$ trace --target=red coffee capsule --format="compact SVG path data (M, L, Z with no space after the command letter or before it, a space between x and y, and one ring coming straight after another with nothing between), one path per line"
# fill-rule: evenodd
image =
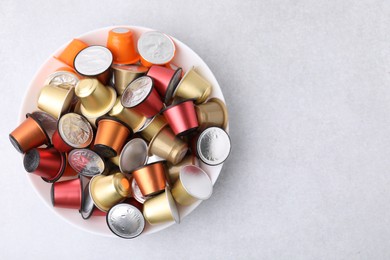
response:
M61 178L65 170L66 166L66 155L57 151L53 146L48 148L35 148L27 152L24 157L24 167L27 172L35 174L41 176L44 181L49 182L54 182Z
M151 77L153 79L155 88L162 98L162 99L164 103L168 103L172 98L173 92L176 87L181 79L182 69L178 68L175 70L160 66L154 65L148 70L147 76Z
M169 124L175 135L185 135L198 128L198 122L194 106L193 100L187 100L170 106L163 110L163 114Z
M54 207L62 208L79 209L81 208L82 200L82 182L80 178L59 182L53 183L51 190L51 200Z
M123 107L128 108L133 108L137 112L143 115L148 118L152 117L159 113L163 106L161 99L154 87L153 81L151 77L146 76L142 76L130 83L124 91L121 100Z

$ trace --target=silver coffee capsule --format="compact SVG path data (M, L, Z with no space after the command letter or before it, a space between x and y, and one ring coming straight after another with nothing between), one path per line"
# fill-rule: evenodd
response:
M147 151L148 147L146 143L143 139L139 138L135 138L131 140L123 147L119 159L119 167L121 172L124 173L129 173L135 169L145 164L148 158L148 153Z
M86 177L82 177L84 176L80 177L82 184L83 188L82 195L82 201L81 206L80 213L83 219L87 219L90 218L93 212L94 208L94 204L89 192L89 179Z
M74 149L69 153L68 158L70 166L77 172L82 175L90 177L96 175L103 173L105 169L105 164L103 160L99 155L92 151L88 149Z
M222 129L217 127L209 127L202 132L199 136L196 143L196 147L197 157L203 162L209 165L213 166L218 165L222 163L226 160L230 153L231 147L231 143L229 135Z
M145 228L145 220L140 210L133 206L129 204L125 203L121 203L112 207L109 211L106 218L107 224L111 231L116 235L122 238L130 239L139 236Z

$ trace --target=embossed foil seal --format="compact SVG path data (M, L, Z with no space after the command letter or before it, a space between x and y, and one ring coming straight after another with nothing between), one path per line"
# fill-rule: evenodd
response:
M57 128L57 124L58 120L49 114L45 112L41 111L36 111L32 113L32 116L39 122L46 133L50 139L51 139L53 135Z
M90 46L84 49L78 53L74 61L74 66L76 70L80 75L92 77L97 76L105 72L109 69L112 64L113 60L113 56L109 49L106 48L106 47L94 45L96 46Z
M230 153L231 147L231 143L229 135L222 129L217 127L209 127L202 132L199 136L196 143L196 149L198 158L203 162L209 165L213 166L218 165L222 163L226 160Z
M97 175L103 173L105 168L105 164L103 160L99 155L92 151L88 149L74 149L69 153L68 157L69 163L74 170L80 174L86 176L92 176Z
M170 37L163 33L156 31L150 31L142 34L139 39L137 45L139 54L141 55L141 61L145 66L150 64L144 64L146 62L151 64L162 65L167 63L171 61L175 54L175 47L174 43Z
M61 137L66 144L72 147L77 148L84 148L90 145L92 141L93 137L93 132L91 124L89 123L87 119L80 115L75 113L68 113L60 118L58 125L58 130Z
M112 207L109 211L106 218L107 224L111 231L116 235L122 238L130 239L139 236L143 231L145 227L145 220L142 213L136 207L126 203L121 203Z
M77 76L73 73L66 71L56 71L48 76L44 84L44 85L48 85L52 84L62 88L71 86L75 87L77 84L79 80Z

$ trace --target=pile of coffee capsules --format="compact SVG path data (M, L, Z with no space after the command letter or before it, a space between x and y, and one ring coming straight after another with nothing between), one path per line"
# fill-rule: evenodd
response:
M142 233L146 224L154 225L167 222L180 222L177 205L187 206L199 200L206 200L212 195L213 184L208 174L198 166L200 162L212 166L223 164L230 152L230 139L225 130L229 118L225 105L220 99L210 97L213 86L193 67L187 72L172 64L176 48L173 40L165 34L155 31L143 32L137 40L132 30L127 28L115 28L108 32L106 46L90 45L78 39L72 40L56 58L64 66L48 75L37 100L38 111L27 114L25 120L9 135L11 143L24 157L23 162L26 171L41 177L43 181L51 183L51 199L54 207L79 210L82 218L105 216L108 227L114 234L124 238L134 238Z

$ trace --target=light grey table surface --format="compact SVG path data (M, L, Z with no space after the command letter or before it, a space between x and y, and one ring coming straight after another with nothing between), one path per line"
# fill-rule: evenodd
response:
M0 5L1 145L0 218L0 259L390 259L390 14L390 3L386 1L102 1L20 1L1 0ZM165 32L178 38L200 55L213 71L223 90L230 114L230 127L233 149L214 188L214 194L181 223L161 232L129 241L92 235L72 226L60 219L43 204L27 180L20 156L11 146L7 136L16 125L22 98L29 82L38 68L52 52L69 39L96 28L122 24L146 26Z

